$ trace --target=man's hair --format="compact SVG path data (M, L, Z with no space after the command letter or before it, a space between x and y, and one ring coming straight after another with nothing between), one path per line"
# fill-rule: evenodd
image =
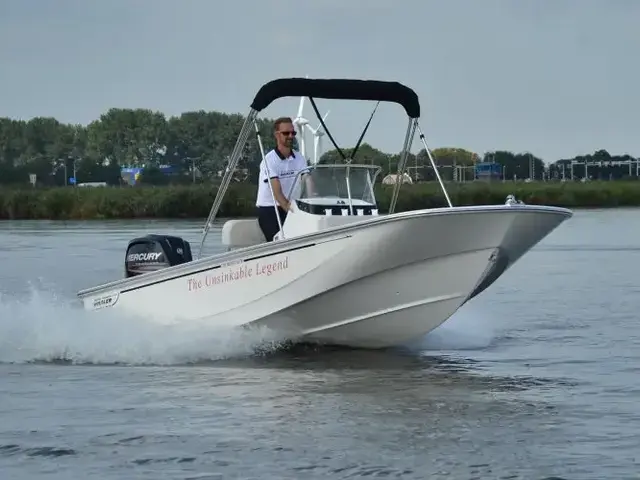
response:
M276 119L273 124L274 128L274 131L278 131L280 124L287 123L293 123L292 119L289 117L280 117Z

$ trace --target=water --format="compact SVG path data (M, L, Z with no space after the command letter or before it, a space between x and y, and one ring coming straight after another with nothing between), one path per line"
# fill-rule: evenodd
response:
M276 351L278 336L266 331L241 334L218 330L162 329L130 317L95 318L80 310L73 297L78 289L122 276L125 242L136 235L156 231L180 234L197 245L199 222L0 222L0 469L3 478L19 480L35 478L166 479L314 479L337 478L573 479L638 478L640 450L640 332L639 321L640 210L580 211L513 267L507 275L435 332L408 348L387 352L299 349Z

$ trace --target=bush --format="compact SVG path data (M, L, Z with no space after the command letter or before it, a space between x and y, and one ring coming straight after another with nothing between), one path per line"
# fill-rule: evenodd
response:
M202 218L207 217L218 187L202 185L185 185L181 186L94 187L71 187L16 189L0 189L0 219L120 219L143 218ZM524 183L502 182L490 183L472 182L446 185L453 205L504 204L507 195L511 194L528 204L560 206L571 208L600 207L640 206L640 182L605 181L584 183ZM436 182L402 186L395 211L401 211L446 206L446 202ZM253 216L255 212L256 185L247 184L232 184L223 201L217 217L234 217ZM388 210L393 186L376 185L376 192L381 213Z

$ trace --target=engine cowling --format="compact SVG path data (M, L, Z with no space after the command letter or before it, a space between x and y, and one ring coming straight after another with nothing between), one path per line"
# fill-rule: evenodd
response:
M192 260L192 254L189 242L179 237L166 235L150 234L143 237L136 238L130 241L126 250L125 263L125 274L126 278L189 262Z

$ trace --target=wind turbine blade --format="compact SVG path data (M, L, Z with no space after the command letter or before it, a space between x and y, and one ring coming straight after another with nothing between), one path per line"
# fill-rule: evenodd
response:
M299 108L298 107L297 117L302 117L303 112L304 104L305 97L303 95L300 99Z
M322 118L322 122L319 122L318 126L316 127L315 132L321 131L320 132L323 134L325 130L322 124L330 113L330 110L328 110Z
M300 136L299 141L300 153L304 156L306 156L306 148L305 137L304 133L305 133L303 126L301 126L300 129Z

